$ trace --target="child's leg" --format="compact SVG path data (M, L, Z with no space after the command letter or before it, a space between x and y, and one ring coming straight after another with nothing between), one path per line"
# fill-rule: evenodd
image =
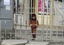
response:
M34 35L33 33L33 39L34 38L36 38L36 33L36 28L34 28L33 32L34 34L35 33Z
M36 28L32 28L32 33L36 33ZM36 34L32 34L33 38L36 38Z

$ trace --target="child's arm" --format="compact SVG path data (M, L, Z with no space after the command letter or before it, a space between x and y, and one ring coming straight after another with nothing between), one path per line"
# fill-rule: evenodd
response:
M39 25L38 19L36 22L36 26L40 26Z
M37 26L39 26L39 23L37 19Z
M29 26L32 26L31 21L30 19L29 24Z

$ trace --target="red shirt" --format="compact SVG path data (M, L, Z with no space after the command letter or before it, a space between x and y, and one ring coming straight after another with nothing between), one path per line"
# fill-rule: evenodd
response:
M38 21L36 20L37 21L31 20L30 19L29 25L32 24L31 28L32 27L36 27L39 25ZM36 26L36 25L37 25L37 26Z

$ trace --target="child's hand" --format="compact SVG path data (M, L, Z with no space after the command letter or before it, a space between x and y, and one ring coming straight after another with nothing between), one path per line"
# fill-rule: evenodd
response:
M36 24L35 24L36 26L38 25Z
M32 26L32 24L29 25Z

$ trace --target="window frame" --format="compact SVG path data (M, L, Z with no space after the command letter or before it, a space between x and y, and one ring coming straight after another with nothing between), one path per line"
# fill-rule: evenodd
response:
M45 8L47 4L45 5L45 7L39 7L39 5L43 5L44 6L44 3L46 1L40 0L40 2L39 2L39 0L38 0L38 13L39 15L43 15L44 14L44 15L47 15L47 10L48 10L48 15L50 15L50 3L49 2L46 2L49 3L49 7ZM39 11L39 8L44 8L43 12L42 9L40 9L40 11ZM41 4L39 4L39 3L41 3ZM50 0L49 0L50 1ZM42 1L42 2L41 2ZM43 2L43 3L42 2Z

